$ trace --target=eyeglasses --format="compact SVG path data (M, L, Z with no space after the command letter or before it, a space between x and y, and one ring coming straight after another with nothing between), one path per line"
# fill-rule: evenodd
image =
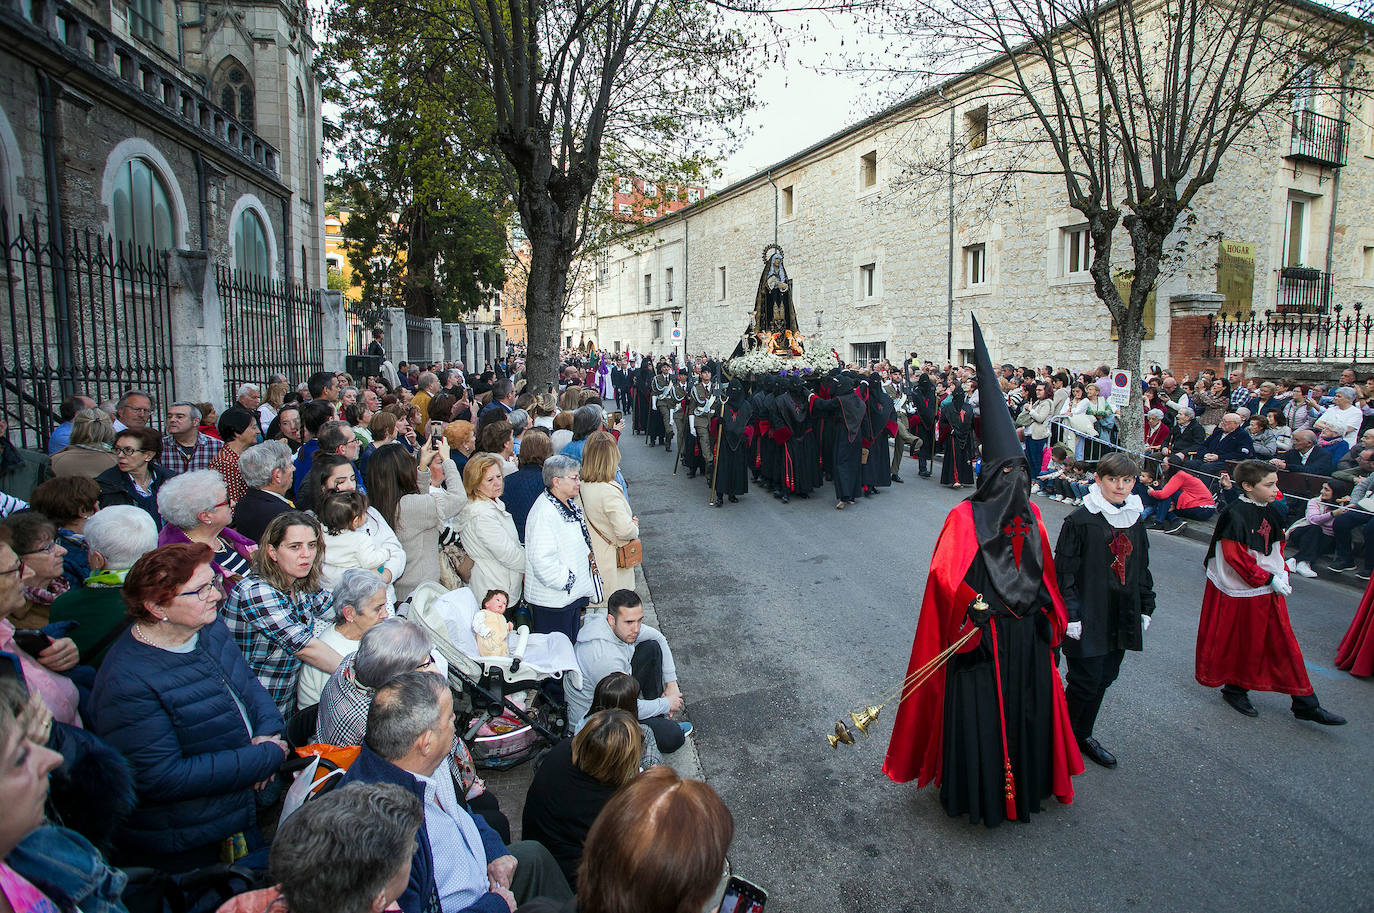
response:
M430 668L434 665L434 660L432 656L425 659L427 660L416 667L416 672Z
M51 554L58 544L55 540L48 542L46 545L29 550L20 554L23 556L45 554Z
M177 593L181 597L196 597L205 602L211 602L217 597L223 597L224 593L223 587L217 578L194 590Z
M153 410L149 407L139 407L125 406L123 411L127 411L134 414L145 415L150 415Z
M16 565L16 566L8 570L0 571L0 576L6 576L12 574L20 574L24 569L24 563L20 560Z
M130 456L137 453L144 452L152 452L141 448L118 447L113 449L113 453L117 456Z

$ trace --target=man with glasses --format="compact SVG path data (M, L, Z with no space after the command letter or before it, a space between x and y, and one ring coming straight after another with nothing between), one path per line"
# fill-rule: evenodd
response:
M114 426L114 430L118 432L128 429L140 429L148 426L153 410L153 401L150 395L141 390L130 390L123 394L116 406Z
M167 432L163 438L161 464L170 476L176 476L186 472L212 468L212 462L224 444L199 430L201 412L193 403L178 401L169 406L167 414Z

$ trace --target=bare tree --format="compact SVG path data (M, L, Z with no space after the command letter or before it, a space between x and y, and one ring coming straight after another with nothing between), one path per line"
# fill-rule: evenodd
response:
M509 163L517 210L531 246L525 311L528 331L527 375L533 387L553 382L557 369L559 328L568 288L568 273L594 215L592 200L605 160L622 173L687 182L711 164L701 153L731 131L750 102L750 47L743 34L730 26L729 12L702 0L570 0L470 0L466 10L494 100L497 147Z
M906 72L931 78L976 68L991 100L986 127L973 133L973 144L989 146L976 156L948 158L952 177L992 182L1023 175L1062 176L1068 205L1084 216L1091 244L1090 276L1096 293L1118 328L1118 365L1139 373L1145 308L1198 193L1244 148L1272 148L1273 137L1308 128L1300 116L1304 99L1319 93L1339 94L1343 108L1357 74L1354 56L1368 30L1361 21L1305 0L909 0L884 7L881 15L886 47L901 46ZM1144 441L1139 386L1133 385L1131 403L1120 418L1124 443L1137 450ZM1114 267L1114 241L1118 227L1125 230L1130 265ZM1117 279L1129 279L1129 294L1123 299Z

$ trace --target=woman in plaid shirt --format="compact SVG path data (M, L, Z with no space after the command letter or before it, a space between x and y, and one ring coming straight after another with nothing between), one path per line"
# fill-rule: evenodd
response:
M323 554L321 527L314 517L301 511L288 511L273 518L264 532L258 549L252 556L252 573L237 585L224 607L223 618L250 667L288 721L295 712L297 681L302 662L331 674L342 661L338 653L319 638L332 618L332 596L320 583Z

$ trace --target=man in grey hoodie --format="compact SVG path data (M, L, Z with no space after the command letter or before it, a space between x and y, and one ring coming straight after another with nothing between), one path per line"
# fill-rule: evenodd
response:
M580 630L574 650L582 673L581 688L566 688L569 727L575 729L588 712L598 683L609 674L619 672L633 675L642 688L637 710L639 719L653 731L661 751L666 754L681 748L692 723L673 721L670 716L681 711L683 703L671 650L664 636L656 629L643 623L643 604L637 593L629 589L620 589L609 595L607 612L587 615Z

